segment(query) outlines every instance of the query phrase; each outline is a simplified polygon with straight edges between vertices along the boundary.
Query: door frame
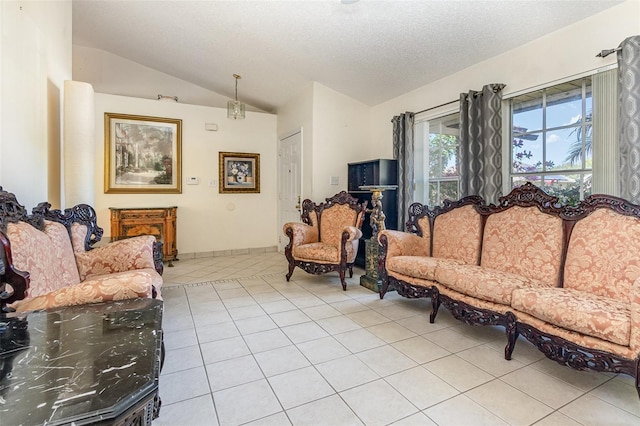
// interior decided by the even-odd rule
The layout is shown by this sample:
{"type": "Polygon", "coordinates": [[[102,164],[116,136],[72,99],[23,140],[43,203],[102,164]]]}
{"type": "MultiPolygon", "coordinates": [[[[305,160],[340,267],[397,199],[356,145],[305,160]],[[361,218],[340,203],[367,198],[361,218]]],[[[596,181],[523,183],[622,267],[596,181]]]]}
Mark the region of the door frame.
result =
{"type": "Polygon", "coordinates": [[[282,216],[282,205],[280,193],[282,175],[281,177],[281,162],[282,156],[280,155],[283,141],[299,133],[300,135],[300,143],[299,156],[300,161],[299,165],[300,175],[299,185],[300,189],[300,199],[304,200],[303,192],[304,160],[304,135],[302,126],[282,134],[278,138],[278,143],[277,150],[278,156],[277,165],[278,177],[277,175],[278,194],[277,201],[278,205],[277,210],[278,211],[277,218],[278,239],[277,242],[278,252],[281,248],[283,239],[286,237],[282,234],[280,221],[282,216]]]}

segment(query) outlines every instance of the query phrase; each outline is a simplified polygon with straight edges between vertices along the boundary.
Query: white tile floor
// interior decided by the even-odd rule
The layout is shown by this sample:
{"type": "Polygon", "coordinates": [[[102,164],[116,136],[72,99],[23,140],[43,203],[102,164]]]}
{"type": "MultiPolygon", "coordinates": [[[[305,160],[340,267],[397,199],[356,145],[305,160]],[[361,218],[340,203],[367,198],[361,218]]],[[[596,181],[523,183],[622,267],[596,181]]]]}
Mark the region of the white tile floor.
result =
{"type": "Polygon", "coordinates": [[[174,268],[165,268],[163,294],[165,300],[164,327],[167,355],[160,381],[162,411],[154,425],[383,425],[640,425],[640,401],[630,376],[575,371],[547,359],[524,339],[519,341],[510,362],[502,358],[505,337],[502,327],[470,327],[454,319],[445,309],[441,309],[435,324],[428,324],[429,300],[408,300],[389,292],[383,301],[376,294],[359,285],[358,269],[343,293],[336,273],[315,277],[296,268],[290,283],[285,281],[286,261],[281,253],[256,254],[176,261],[174,268]]]}

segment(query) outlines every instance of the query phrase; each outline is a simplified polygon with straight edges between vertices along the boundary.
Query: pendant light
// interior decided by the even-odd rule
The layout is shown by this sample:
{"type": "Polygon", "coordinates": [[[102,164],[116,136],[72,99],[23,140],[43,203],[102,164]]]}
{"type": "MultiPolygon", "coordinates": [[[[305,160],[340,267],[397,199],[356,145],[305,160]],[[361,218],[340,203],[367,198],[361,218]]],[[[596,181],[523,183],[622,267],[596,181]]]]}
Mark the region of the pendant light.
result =
{"type": "Polygon", "coordinates": [[[227,107],[228,111],[227,117],[230,119],[245,119],[245,104],[238,101],[237,90],[238,84],[238,80],[241,79],[241,76],[237,74],[232,74],[235,79],[235,101],[228,101],[227,107]]]}

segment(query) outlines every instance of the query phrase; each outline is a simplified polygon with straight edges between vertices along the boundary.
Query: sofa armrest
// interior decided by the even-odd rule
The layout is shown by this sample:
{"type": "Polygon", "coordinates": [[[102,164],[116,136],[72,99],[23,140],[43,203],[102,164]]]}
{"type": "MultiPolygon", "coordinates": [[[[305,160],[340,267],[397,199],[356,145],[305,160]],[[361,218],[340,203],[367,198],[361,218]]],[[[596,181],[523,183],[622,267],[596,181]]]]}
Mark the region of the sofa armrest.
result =
{"type": "Polygon", "coordinates": [[[292,222],[286,223],[283,227],[283,231],[285,235],[289,236],[290,240],[290,247],[298,246],[315,242],[318,242],[319,237],[317,228],[303,223],[292,222]]]}
{"type": "Polygon", "coordinates": [[[95,248],[89,251],[76,253],[76,260],[81,282],[94,276],[147,268],[155,269],[153,250],[156,237],[145,235],[112,242],[104,246],[95,248]]]}
{"type": "Polygon", "coordinates": [[[386,235],[387,243],[386,259],[397,256],[430,256],[430,242],[428,239],[420,237],[416,235],[400,231],[390,230],[383,230],[378,233],[378,241],[381,245],[381,237],[386,235]]]}

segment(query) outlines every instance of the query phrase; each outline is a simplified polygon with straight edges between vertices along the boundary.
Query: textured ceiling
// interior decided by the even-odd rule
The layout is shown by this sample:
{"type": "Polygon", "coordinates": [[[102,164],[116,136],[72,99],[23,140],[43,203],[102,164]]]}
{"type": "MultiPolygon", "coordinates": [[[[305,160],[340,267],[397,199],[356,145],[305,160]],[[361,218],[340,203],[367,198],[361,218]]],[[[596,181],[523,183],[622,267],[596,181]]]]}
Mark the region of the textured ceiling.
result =
{"type": "Polygon", "coordinates": [[[340,0],[295,1],[106,1],[73,0],[73,43],[103,50],[232,98],[234,94],[233,72],[243,76],[239,84],[239,100],[271,113],[297,94],[308,82],[315,81],[369,105],[375,105],[403,94],[613,6],[621,1],[564,0],[388,1],[361,0],[353,4],[342,4],[340,0]]]}

